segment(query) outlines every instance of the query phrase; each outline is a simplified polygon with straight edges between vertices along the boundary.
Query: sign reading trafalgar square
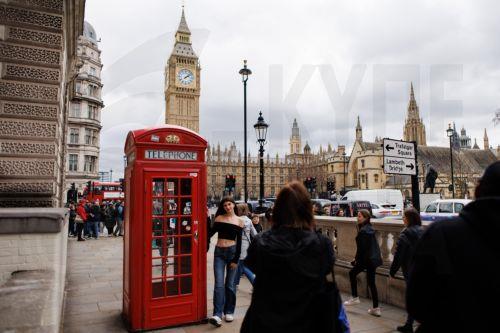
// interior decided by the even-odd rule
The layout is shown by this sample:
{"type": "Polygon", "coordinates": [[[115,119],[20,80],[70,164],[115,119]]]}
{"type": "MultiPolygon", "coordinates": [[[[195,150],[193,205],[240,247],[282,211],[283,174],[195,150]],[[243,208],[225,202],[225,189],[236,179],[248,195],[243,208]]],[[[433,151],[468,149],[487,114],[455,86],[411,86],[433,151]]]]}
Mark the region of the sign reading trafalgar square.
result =
{"type": "Polygon", "coordinates": [[[145,159],[171,160],[190,161],[197,161],[197,152],[182,151],[178,151],[156,150],[145,150],[145,159]]]}
{"type": "Polygon", "coordinates": [[[416,160],[415,143],[390,139],[383,139],[383,157],[384,173],[389,174],[412,175],[416,175],[416,160]]]}

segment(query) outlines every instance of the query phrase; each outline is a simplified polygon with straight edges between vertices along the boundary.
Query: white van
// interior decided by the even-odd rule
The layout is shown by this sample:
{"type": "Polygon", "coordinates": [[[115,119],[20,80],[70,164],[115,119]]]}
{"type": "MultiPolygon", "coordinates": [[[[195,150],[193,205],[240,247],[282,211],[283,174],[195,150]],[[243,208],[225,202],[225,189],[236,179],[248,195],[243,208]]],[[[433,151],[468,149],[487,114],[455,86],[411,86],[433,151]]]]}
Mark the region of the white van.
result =
{"type": "Polygon", "coordinates": [[[374,204],[387,203],[396,206],[393,208],[400,211],[404,210],[403,196],[400,190],[390,189],[378,189],[376,190],[355,190],[349,191],[343,196],[341,200],[364,200],[374,204]]]}

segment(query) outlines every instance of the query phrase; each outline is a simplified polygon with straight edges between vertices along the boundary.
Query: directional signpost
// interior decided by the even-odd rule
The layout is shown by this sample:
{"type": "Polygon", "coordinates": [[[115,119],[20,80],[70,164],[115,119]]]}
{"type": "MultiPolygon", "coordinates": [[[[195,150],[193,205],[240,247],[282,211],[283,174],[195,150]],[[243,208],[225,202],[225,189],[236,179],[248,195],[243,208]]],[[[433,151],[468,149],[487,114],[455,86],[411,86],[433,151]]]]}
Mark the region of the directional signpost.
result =
{"type": "Polygon", "coordinates": [[[419,193],[418,178],[417,155],[417,146],[415,142],[410,142],[385,138],[383,141],[383,161],[384,173],[388,174],[403,175],[408,175],[412,176],[412,196],[413,206],[419,211],[419,193]]]}
{"type": "Polygon", "coordinates": [[[416,175],[416,159],[415,146],[413,142],[408,142],[389,139],[384,139],[383,142],[384,172],[387,174],[416,175]]]}

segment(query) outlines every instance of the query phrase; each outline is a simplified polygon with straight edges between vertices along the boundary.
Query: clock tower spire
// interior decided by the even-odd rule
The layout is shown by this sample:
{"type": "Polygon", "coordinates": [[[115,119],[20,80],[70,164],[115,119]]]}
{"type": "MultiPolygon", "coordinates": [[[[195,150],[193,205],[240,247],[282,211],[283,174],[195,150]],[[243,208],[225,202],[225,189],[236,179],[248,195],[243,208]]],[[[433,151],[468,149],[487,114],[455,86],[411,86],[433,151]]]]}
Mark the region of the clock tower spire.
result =
{"type": "Polygon", "coordinates": [[[167,62],[165,69],[165,90],[164,88],[166,106],[165,123],[182,126],[199,133],[199,107],[200,85],[200,68],[198,58],[192,47],[191,40],[191,32],[187,24],[185,16],[184,5],[183,7],[180,22],[175,37],[175,43],[171,54],[167,62]]]}

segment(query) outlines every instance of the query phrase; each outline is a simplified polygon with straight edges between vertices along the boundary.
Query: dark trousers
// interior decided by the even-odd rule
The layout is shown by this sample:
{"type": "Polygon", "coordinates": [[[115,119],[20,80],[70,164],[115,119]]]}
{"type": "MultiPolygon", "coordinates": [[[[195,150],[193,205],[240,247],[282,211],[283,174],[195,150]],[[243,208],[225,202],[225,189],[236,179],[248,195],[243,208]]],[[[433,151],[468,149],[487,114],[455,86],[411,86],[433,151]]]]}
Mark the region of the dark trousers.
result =
{"type": "Polygon", "coordinates": [[[79,240],[82,239],[82,232],[84,228],[84,223],[76,223],[76,234],[79,240]]]}
{"type": "Polygon", "coordinates": [[[70,217],[68,227],[69,228],[68,232],[69,236],[71,236],[75,234],[75,219],[71,219],[70,217]]]}
{"type": "MultiPolygon", "coordinates": [[[[375,282],[375,274],[376,268],[368,267],[366,268],[367,276],[367,281],[370,291],[373,303],[374,308],[378,307],[378,294],[375,282]]],[[[355,266],[350,270],[349,274],[352,294],[353,297],[358,297],[357,288],[357,278],[356,280],[357,275],[365,270],[365,268],[359,266],[355,266]]]]}

